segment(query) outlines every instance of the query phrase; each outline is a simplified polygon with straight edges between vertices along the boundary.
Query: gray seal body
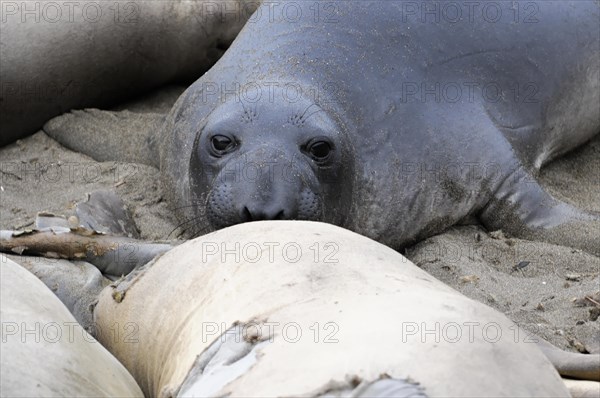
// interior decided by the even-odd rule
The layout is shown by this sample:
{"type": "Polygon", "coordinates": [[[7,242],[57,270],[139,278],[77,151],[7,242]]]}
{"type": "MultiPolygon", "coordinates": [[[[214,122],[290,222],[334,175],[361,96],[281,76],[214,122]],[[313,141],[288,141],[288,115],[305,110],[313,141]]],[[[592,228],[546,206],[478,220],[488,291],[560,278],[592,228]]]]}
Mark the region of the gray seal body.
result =
{"type": "Polygon", "coordinates": [[[457,224],[477,219],[489,229],[501,228],[510,233],[597,251],[594,241],[600,233],[598,217],[579,210],[548,195],[533,178],[544,164],[589,140],[600,131],[600,71],[599,4],[593,1],[494,2],[494,10],[484,5],[452,14],[442,2],[429,4],[438,8],[438,15],[416,3],[396,1],[359,1],[355,2],[289,2],[262,4],[218,63],[181,96],[162,127],[160,165],[168,195],[183,218],[182,228],[194,234],[247,221],[271,219],[300,219],[326,221],[345,227],[398,249],[457,224]]]}
{"type": "Polygon", "coordinates": [[[1,1],[0,6],[0,135],[0,147],[39,130],[48,119],[75,108],[112,106],[117,101],[123,101],[172,81],[192,81],[213,65],[240,30],[257,5],[236,0],[187,0],[175,2],[156,0],[131,1],[119,0],[109,2],[87,1],[73,2],[23,2],[1,1]]]}

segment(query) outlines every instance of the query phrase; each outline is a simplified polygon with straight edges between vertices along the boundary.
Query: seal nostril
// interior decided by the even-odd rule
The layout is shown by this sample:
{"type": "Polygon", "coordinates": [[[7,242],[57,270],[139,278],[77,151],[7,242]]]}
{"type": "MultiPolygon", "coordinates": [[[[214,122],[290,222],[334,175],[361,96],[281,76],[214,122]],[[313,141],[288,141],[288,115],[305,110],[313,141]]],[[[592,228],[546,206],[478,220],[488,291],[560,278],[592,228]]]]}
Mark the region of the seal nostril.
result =
{"type": "Polygon", "coordinates": [[[242,216],[243,222],[246,222],[253,221],[253,218],[251,213],[247,207],[244,207],[242,212],[242,216]]]}
{"type": "Polygon", "coordinates": [[[274,212],[267,211],[260,209],[256,209],[252,211],[247,207],[244,207],[241,213],[241,222],[245,222],[267,220],[282,220],[286,219],[285,216],[285,211],[281,210],[277,212],[273,211],[274,212]]]}

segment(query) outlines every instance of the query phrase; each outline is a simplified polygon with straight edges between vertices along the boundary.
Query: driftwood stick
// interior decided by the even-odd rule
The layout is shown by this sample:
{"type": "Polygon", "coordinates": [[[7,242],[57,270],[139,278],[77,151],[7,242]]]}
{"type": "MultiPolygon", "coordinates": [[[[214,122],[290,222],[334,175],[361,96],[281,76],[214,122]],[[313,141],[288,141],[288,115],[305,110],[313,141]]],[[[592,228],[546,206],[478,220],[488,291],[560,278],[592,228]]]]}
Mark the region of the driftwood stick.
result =
{"type": "Polygon", "coordinates": [[[83,260],[95,265],[102,273],[116,276],[125,275],[132,271],[135,267],[145,264],[158,255],[169,250],[175,246],[171,244],[147,242],[125,237],[108,235],[82,228],[71,229],[62,227],[54,227],[37,230],[17,231],[4,230],[0,232],[0,252],[31,255],[72,260],[83,260]]]}

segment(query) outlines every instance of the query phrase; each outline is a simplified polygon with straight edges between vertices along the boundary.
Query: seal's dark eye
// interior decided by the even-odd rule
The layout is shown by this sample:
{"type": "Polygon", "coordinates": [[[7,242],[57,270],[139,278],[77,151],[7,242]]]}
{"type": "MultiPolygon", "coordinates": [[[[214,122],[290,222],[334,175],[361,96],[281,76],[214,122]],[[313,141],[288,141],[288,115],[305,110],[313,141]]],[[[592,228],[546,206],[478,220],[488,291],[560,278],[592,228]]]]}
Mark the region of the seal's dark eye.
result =
{"type": "Polygon", "coordinates": [[[332,146],[329,142],[322,140],[315,140],[308,143],[306,147],[307,152],[313,159],[319,162],[322,162],[328,159],[332,151],[332,146]]]}
{"type": "Polygon", "coordinates": [[[221,156],[233,150],[236,146],[234,141],[230,138],[226,136],[220,135],[216,135],[211,138],[211,147],[212,153],[216,156],[221,156]]]}

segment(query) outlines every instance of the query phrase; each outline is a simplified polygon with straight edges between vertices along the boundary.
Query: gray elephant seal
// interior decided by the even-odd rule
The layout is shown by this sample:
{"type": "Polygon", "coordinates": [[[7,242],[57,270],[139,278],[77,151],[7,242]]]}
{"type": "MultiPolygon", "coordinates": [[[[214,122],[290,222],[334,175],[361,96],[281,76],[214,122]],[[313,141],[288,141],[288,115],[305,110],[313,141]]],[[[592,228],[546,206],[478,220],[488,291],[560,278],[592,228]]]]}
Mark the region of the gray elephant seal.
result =
{"type": "Polygon", "coordinates": [[[156,1],[94,1],[62,2],[21,2],[3,1],[0,5],[0,68],[2,80],[0,98],[0,147],[39,130],[48,119],[75,108],[95,106],[106,107],[174,80],[194,80],[216,62],[256,7],[255,3],[232,0],[189,0],[176,2],[156,1]]]}
{"type": "MultiPolygon", "coordinates": [[[[451,17],[444,3],[432,3],[441,14],[437,16],[408,7],[410,2],[380,1],[313,3],[299,1],[261,5],[223,57],[182,95],[161,127],[155,147],[160,156],[149,156],[148,162],[160,166],[167,196],[182,218],[181,227],[193,235],[247,221],[281,219],[318,220],[342,226],[397,249],[438,233],[455,224],[479,221],[489,229],[502,229],[514,235],[568,245],[598,254],[599,218],[552,197],[533,178],[544,164],[589,140],[600,131],[600,40],[597,34],[599,7],[595,1],[494,3],[494,15],[489,6],[467,10],[462,18],[451,17]]],[[[45,130],[60,140],[60,122],[50,123],[45,130]]],[[[149,146],[140,140],[140,149],[149,146]]]]}

